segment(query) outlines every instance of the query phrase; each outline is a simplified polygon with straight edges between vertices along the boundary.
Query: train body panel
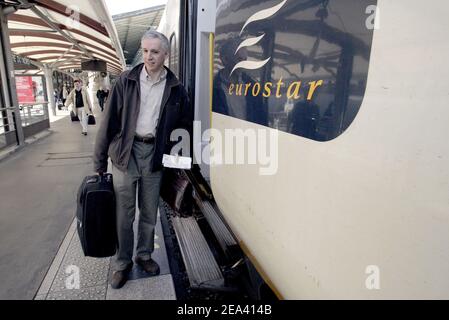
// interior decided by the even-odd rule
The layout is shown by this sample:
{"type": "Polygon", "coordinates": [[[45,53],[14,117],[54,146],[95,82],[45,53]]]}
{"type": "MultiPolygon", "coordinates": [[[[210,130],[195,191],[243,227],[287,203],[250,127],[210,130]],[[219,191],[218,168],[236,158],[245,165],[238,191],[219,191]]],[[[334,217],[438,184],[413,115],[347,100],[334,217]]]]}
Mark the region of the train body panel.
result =
{"type": "MultiPolygon", "coordinates": [[[[322,142],[279,131],[278,171],[274,176],[261,176],[258,165],[220,165],[211,167],[212,189],[226,220],[278,292],[285,298],[449,298],[449,278],[445,275],[449,269],[449,168],[447,164],[449,145],[446,140],[449,135],[448,83],[449,69],[446,59],[449,53],[449,42],[444,40],[449,25],[445,16],[448,6],[443,0],[430,6],[420,1],[378,1],[380,27],[374,33],[366,92],[357,115],[346,131],[333,140],[322,142]]],[[[227,129],[260,129],[266,127],[214,112],[212,122],[214,128],[223,133],[227,129]]],[[[267,1],[266,8],[276,3],[267,1]]]]}
{"type": "MultiPolygon", "coordinates": [[[[265,279],[280,296],[287,299],[330,298],[381,299],[404,298],[449,298],[449,278],[445,275],[449,269],[449,145],[446,140],[449,135],[449,94],[447,83],[449,76],[449,42],[445,33],[449,28],[446,16],[449,6],[445,0],[434,1],[432,5],[418,0],[388,0],[233,1],[217,1],[216,13],[212,127],[214,136],[209,146],[218,161],[225,162],[233,142],[226,140],[227,131],[233,139],[239,134],[249,141],[260,133],[269,141],[272,137],[276,143],[261,143],[259,139],[243,148],[245,152],[270,145],[262,161],[251,164],[214,164],[206,166],[215,199],[226,221],[265,279]],[[223,56],[228,56],[230,68],[226,66],[223,56]],[[269,165],[266,155],[272,156],[269,165]]],[[[198,31],[193,38],[196,42],[195,81],[189,85],[195,88],[196,119],[205,120],[207,93],[207,60],[210,53],[206,44],[211,21],[204,24],[197,20],[198,31]]],[[[168,0],[167,8],[186,7],[183,0],[168,0]]],[[[209,140],[206,135],[199,143],[202,149],[209,140]]],[[[210,124],[204,121],[200,136],[210,124]]],[[[199,1],[196,8],[200,12],[203,1],[199,1]]],[[[166,21],[160,23],[183,28],[166,21]]],[[[206,12],[211,10],[210,5],[204,5],[206,12]]]]}

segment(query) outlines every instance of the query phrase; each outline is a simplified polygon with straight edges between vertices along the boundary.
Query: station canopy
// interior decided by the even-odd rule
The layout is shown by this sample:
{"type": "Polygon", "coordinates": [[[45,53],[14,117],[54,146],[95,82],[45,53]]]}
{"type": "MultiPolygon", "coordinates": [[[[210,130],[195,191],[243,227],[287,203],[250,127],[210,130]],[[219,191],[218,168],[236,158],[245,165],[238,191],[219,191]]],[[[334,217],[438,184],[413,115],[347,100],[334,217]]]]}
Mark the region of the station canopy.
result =
{"type": "Polygon", "coordinates": [[[139,53],[141,45],[141,38],[146,31],[150,29],[157,29],[166,6],[162,5],[148,8],[136,11],[119,14],[112,17],[116,27],[127,65],[132,65],[139,53]]]}
{"type": "Polygon", "coordinates": [[[36,0],[32,1],[21,0],[17,1],[7,1],[8,4],[20,9],[8,16],[8,24],[12,54],[25,58],[38,67],[48,67],[55,70],[66,71],[83,71],[82,63],[93,61],[90,65],[106,65],[107,72],[116,75],[123,71],[126,65],[118,35],[107,8],[103,0],[92,1],[88,0],[36,0]]]}

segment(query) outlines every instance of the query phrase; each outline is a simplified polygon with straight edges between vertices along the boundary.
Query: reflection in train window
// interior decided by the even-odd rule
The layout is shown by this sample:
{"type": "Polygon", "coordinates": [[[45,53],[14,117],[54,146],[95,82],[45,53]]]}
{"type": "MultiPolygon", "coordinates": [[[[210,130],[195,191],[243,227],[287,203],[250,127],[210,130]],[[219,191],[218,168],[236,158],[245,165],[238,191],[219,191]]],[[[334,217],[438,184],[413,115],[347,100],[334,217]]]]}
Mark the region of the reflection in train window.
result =
{"type": "Polygon", "coordinates": [[[307,138],[319,141],[326,141],[336,138],[350,126],[359,111],[365,91],[373,31],[366,27],[367,14],[365,13],[367,6],[377,4],[377,0],[347,0],[331,1],[327,0],[303,1],[269,2],[260,2],[253,0],[240,1],[232,0],[218,12],[216,30],[216,59],[213,110],[219,113],[264,125],[307,138]],[[265,12],[262,20],[254,17],[261,12],[265,12]],[[246,8],[236,11],[230,8],[246,8]]]}
{"type": "Polygon", "coordinates": [[[169,67],[176,76],[179,77],[179,54],[177,46],[176,37],[175,33],[173,33],[170,37],[170,48],[169,63],[169,67]]]}

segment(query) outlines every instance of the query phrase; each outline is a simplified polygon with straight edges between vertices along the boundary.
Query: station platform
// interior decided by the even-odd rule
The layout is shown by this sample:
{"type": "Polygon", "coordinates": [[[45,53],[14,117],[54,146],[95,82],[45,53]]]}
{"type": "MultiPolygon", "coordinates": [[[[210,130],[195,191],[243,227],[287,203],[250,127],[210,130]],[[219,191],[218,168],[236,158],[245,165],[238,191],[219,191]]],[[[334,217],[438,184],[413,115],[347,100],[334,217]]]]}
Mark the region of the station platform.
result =
{"type": "Polygon", "coordinates": [[[76,210],[76,193],[84,176],[92,174],[92,155],[96,133],[102,117],[100,112],[95,112],[97,126],[89,126],[88,136],[82,136],[79,122],[71,123],[68,112],[58,111],[58,117],[52,119],[51,128],[28,141],[24,149],[4,151],[0,158],[0,187],[2,198],[0,202],[0,250],[1,254],[0,277],[3,282],[0,291],[0,299],[15,300],[176,300],[176,294],[168,261],[160,217],[156,228],[155,249],[152,257],[160,266],[160,276],[148,277],[140,267],[135,264],[128,281],[123,288],[116,290],[109,285],[111,258],[97,259],[83,256],[76,228],[75,214],[76,210]]]}
{"type": "Polygon", "coordinates": [[[155,247],[152,257],[160,266],[160,275],[153,277],[148,277],[140,267],[134,264],[128,280],[124,287],[120,289],[112,289],[108,282],[112,272],[110,266],[112,258],[90,258],[83,255],[78,235],[76,231],[76,219],[72,224],[49,270],[36,295],[35,300],[175,300],[176,296],[164,244],[160,220],[160,217],[156,226],[155,247]],[[74,282],[79,280],[79,286],[74,282]]]}

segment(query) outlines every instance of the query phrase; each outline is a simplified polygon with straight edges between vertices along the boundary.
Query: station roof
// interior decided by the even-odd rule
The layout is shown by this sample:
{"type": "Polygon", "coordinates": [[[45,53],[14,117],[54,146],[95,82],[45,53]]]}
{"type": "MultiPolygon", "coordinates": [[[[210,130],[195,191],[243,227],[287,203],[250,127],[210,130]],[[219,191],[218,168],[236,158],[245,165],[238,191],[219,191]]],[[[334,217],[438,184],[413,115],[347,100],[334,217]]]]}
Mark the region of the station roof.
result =
{"type": "Polygon", "coordinates": [[[126,64],[131,65],[139,51],[141,38],[144,33],[151,28],[157,29],[166,6],[162,5],[131,12],[115,15],[112,18],[115,24],[122,48],[123,48],[126,64]]]}
{"type": "Polygon", "coordinates": [[[9,5],[15,6],[20,9],[8,16],[8,26],[10,35],[11,51],[16,55],[30,59],[35,64],[39,66],[45,65],[63,71],[67,71],[71,69],[80,70],[82,62],[93,60],[101,60],[107,63],[107,71],[113,74],[118,74],[125,69],[125,61],[117,32],[107,8],[103,0],[90,1],[86,0],[40,0],[19,0],[17,1],[8,1],[9,5]]]}

